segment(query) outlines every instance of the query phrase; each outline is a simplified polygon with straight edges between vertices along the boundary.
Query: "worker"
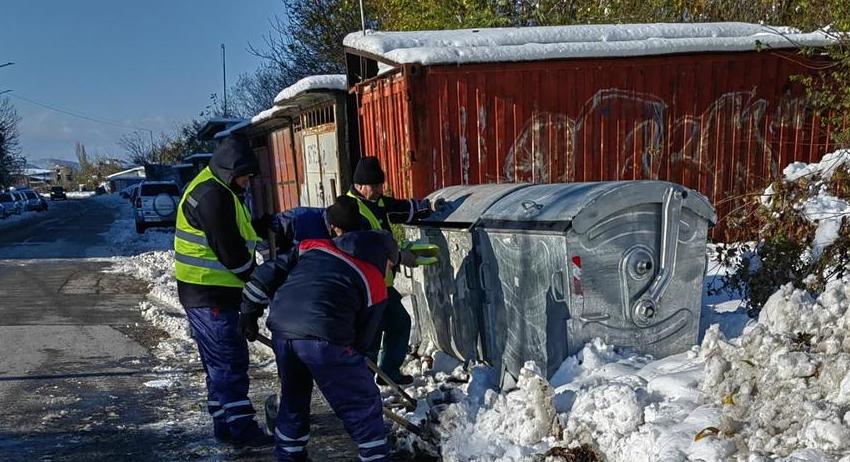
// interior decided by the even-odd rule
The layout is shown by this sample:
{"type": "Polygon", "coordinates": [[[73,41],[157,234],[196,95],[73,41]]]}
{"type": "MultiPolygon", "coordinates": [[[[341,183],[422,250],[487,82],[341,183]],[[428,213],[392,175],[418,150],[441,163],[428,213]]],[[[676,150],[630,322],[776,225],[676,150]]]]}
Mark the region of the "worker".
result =
{"type": "MultiPolygon", "coordinates": [[[[391,223],[410,223],[417,219],[425,218],[433,211],[430,203],[427,199],[419,201],[411,199],[401,200],[384,195],[385,174],[377,157],[366,156],[360,159],[355,169],[352,188],[348,192],[349,196],[357,199],[359,210],[367,229],[391,231],[391,223]]],[[[392,380],[401,385],[412,384],[412,377],[401,373],[400,369],[407,354],[411,325],[411,319],[403,305],[401,295],[394,287],[394,272],[388,272],[385,281],[388,288],[388,301],[384,316],[381,335],[377,336],[369,354],[374,358],[379,348],[381,352],[377,364],[392,380]]],[[[435,209],[442,208],[444,201],[435,201],[435,209]]],[[[384,384],[382,379],[378,378],[378,383],[384,384]]]]}
{"type": "Polygon", "coordinates": [[[314,381],[357,445],[361,461],[387,460],[388,452],[386,428],[383,421],[381,396],[363,356],[371,344],[380,323],[387,297],[384,275],[387,269],[398,262],[399,250],[391,234],[385,231],[360,231],[360,218],[356,201],[342,195],[326,212],[334,239],[305,239],[296,247],[259,267],[244,288],[240,317],[240,330],[248,340],[256,340],[258,332],[258,319],[270,303],[267,325],[272,334],[272,342],[281,383],[280,403],[275,424],[275,455],[278,461],[306,461],[309,437],[311,396],[314,381]]]}
{"type": "Polygon", "coordinates": [[[238,317],[242,289],[255,267],[255,249],[260,239],[240,198],[253,174],[258,173],[258,163],[246,139],[240,136],[232,136],[223,140],[215,150],[209,164],[187,186],[178,206],[175,235],[175,269],[179,300],[185,310],[206,376],[209,412],[213,419],[215,439],[240,447],[247,446],[256,447],[270,445],[274,440],[262,430],[254,419],[255,411],[248,397],[249,383],[248,371],[249,358],[246,340],[238,330],[238,317]]]}

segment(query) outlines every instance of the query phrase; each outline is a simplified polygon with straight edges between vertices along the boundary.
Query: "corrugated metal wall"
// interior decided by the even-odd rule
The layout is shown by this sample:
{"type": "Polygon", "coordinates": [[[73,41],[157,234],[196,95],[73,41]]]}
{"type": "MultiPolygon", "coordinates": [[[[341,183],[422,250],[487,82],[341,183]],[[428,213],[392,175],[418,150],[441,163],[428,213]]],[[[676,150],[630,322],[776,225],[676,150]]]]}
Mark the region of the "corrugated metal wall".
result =
{"type": "Polygon", "coordinates": [[[300,130],[296,130],[293,135],[293,128],[291,126],[271,132],[268,136],[270,167],[275,198],[275,211],[278,212],[299,206],[300,188],[303,183],[303,166],[302,145],[300,137],[300,130]]]}
{"type": "Polygon", "coordinates": [[[768,52],[680,55],[672,56],[428,67],[383,78],[359,87],[362,152],[382,157],[391,189],[401,196],[422,196],[448,185],[515,181],[560,182],[635,179],[662,179],[684,184],[708,196],[722,217],[736,205],[735,197],[762,187],[792,161],[814,162],[830,149],[828,133],[820,128],[819,120],[804,104],[800,87],[789,79],[791,75],[811,72],[793,52],[768,52]]]}

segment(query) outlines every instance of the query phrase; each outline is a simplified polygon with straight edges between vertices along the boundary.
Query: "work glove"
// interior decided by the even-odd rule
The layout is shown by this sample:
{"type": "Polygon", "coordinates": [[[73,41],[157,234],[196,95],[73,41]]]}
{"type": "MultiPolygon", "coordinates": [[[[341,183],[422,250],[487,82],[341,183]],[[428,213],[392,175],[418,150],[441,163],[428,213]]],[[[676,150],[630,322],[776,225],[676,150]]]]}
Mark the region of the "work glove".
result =
{"type": "Polygon", "coordinates": [[[426,266],[436,264],[439,260],[439,247],[434,244],[419,242],[406,242],[402,244],[400,251],[401,257],[401,264],[410,267],[426,266]]]}
{"type": "Polygon", "coordinates": [[[257,312],[253,313],[240,311],[238,319],[238,323],[237,327],[239,332],[249,341],[252,342],[256,340],[259,332],[258,320],[261,312],[257,312]]]}

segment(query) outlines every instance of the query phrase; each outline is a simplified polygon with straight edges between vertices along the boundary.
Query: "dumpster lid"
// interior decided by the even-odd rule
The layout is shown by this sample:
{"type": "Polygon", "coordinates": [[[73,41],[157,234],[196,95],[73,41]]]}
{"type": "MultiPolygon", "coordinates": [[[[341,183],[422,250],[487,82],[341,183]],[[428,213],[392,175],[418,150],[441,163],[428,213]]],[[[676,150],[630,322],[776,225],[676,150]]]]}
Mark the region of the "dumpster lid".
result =
{"type": "Polygon", "coordinates": [[[579,232],[585,232],[599,220],[609,216],[621,210],[646,203],[662,203],[665,192],[671,187],[687,193],[682,205],[714,224],[716,216],[713,208],[705,197],[694,191],[677,184],[660,181],[620,181],[618,182],[601,182],[533,185],[514,192],[492,205],[481,218],[483,222],[492,225],[496,222],[505,227],[522,229],[526,228],[564,230],[570,225],[579,232]]]}
{"type": "Polygon", "coordinates": [[[452,186],[437,190],[427,197],[432,203],[440,197],[446,201],[447,207],[439,212],[434,213],[425,219],[420,221],[425,224],[437,224],[458,227],[470,227],[478,221],[486,210],[493,204],[512,192],[530,186],[524,183],[505,183],[501,184],[465,185],[452,186]]]}

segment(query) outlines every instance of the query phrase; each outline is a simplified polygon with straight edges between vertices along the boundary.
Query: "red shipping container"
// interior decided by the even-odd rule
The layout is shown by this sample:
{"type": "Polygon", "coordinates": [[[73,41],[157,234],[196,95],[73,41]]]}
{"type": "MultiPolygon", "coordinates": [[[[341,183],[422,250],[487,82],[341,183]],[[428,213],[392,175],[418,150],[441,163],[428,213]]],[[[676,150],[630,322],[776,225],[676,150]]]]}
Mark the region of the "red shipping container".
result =
{"type": "MultiPolygon", "coordinates": [[[[821,44],[809,34],[797,35],[802,40],[784,43],[760,37],[756,47],[750,34],[762,26],[733,24],[699,25],[662,25],[668,41],[689,52],[658,54],[651,35],[637,41],[633,35],[660,33],[652,26],[594,26],[483,30],[479,45],[474,31],[377,34],[363,37],[353,33],[346,39],[350,81],[358,98],[361,153],[379,156],[387,172],[389,188],[398,196],[421,197],[449,185],[503,182],[568,182],[647,179],[669,180],[695,189],[708,196],[722,218],[739,203],[741,195],[763,188],[791,161],[815,162],[831,149],[829,137],[805,102],[803,89],[791,77],[816,71],[795,49],[778,49],[800,43],[821,44]],[[567,42],[567,51],[576,49],[589,56],[548,59],[557,48],[537,48],[513,62],[475,62],[499,60],[501,49],[523,46],[521,34],[551,34],[558,29],[567,30],[567,36],[625,33],[617,27],[638,31],[610,48],[625,56],[599,57],[567,42]],[[459,55],[458,63],[439,62],[459,55]],[[643,47],[632,53],[628,47],[635,43],[643,47]],[[689,33],[704,35],[690,41],[689,33]],[[494,42],[503,44],[480,52],[494,42]],[[545,58],[534,60],[535,51],[545,58]],[[509,36],[519,30],[520,38],[509,36]]],[[[597,41],[587,45],[605,50],[597,41]]]]}

